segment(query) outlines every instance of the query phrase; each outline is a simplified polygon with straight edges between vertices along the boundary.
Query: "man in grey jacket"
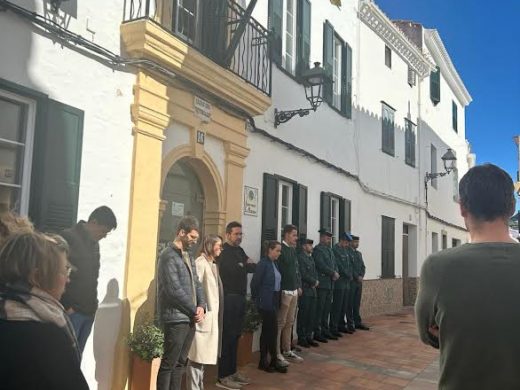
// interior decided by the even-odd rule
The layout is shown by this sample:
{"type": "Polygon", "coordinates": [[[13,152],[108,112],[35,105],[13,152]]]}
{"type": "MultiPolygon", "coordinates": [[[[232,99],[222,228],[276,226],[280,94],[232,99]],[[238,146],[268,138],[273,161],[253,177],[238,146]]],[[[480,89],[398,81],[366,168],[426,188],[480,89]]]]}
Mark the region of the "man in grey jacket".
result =
{"type": "Polygon", "coordinates": [[[206,302],[203,290],[196,273],[195,263],[189,249],[197,243],[199,236],[198,222],[192,216],[181,219],[177,228],[177,237],[162,252],[159,259],[157,274],[158,292],[158,306],[160,320],[163,326],[164,336],[164,352],[157,378],[157,390],[180,390],[183,376],[186,370],[187,357],[195,332],[195,323],[200,323],[204,318],[206,302]]]}

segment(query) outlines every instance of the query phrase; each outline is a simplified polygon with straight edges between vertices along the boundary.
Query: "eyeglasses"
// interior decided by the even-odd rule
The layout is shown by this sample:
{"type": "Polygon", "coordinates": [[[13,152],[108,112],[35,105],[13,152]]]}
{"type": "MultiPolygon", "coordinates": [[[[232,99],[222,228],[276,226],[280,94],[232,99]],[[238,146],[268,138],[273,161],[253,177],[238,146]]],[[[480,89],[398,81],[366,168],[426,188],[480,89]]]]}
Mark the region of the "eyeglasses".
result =
{"type": "Polygon", "coordinates": [[[70,277],[71,273],[77,271],[77,268],[71,264],[69,262],[65,267],[65,272],[61,274],[63,274],[65,276],[70,277]]]}

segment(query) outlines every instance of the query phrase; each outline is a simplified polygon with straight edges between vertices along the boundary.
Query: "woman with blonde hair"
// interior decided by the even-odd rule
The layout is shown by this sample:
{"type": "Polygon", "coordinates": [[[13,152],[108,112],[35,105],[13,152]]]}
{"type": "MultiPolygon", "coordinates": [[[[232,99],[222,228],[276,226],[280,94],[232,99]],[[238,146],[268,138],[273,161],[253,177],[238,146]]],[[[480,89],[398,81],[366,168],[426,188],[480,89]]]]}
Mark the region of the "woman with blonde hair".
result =
{"type": "Polygon", "coordinates": [[[9,235],[0,251],[0,367],[1,388],[13,390],[27,390],[31,389],[46,390],[86,390],[88,386],[80,369],[80,356],[73,329],[59,300],[65,289],[72,268],[67,260],[67,244],[61,237],[29,232],[9,235]]]}
{"type": "Polygon", "coordinates": [[[201,255],[195,261],[197,274],[205,293],[207,304],[206,314],[204,319],[201,323],[195,324],[196,329],[195,334],[188,356],[189,359],[187,371],[186,382],[188,390],[200,390],[204,389],[203,381],[204,371],[204,365],[216,365],[220,352],[220,346],[222,323],[222,315],[223,289],[215,259],[219,256],[222,250],[222,239],[217,235],[209,235],[204,238],[201,255]]]}

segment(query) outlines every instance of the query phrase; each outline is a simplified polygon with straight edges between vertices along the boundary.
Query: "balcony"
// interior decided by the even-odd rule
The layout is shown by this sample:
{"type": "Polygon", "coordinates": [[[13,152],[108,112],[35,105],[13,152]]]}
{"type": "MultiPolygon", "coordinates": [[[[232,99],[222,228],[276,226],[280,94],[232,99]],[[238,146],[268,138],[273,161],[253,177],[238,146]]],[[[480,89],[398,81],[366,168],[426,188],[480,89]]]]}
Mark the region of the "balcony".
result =
{"type": "Polygon", "coordinates": [[[270,106],[271,84],[271,61],[269,53],[269,35],[267,30],[251,17],[247,17],[246,10],[232,0],[126,0],[124,18],[121,30],[123,43],[128,54],[133,58],[142,58],[154,60],[175,73],[220,97],[230,101],[252,115],[263,113],[270,106]]]}

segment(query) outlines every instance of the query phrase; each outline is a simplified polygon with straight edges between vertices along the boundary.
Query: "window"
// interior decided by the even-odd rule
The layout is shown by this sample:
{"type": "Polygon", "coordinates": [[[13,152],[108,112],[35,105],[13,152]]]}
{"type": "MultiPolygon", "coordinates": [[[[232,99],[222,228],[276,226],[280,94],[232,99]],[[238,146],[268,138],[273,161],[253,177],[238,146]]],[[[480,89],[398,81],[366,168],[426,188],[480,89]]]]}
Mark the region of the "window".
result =
{"type": "Polygon", "coordinates": [[[452,241],[452,247],[457,247],[461,245],[461,240],[453,238],[452,241]]]}
{"type": "Polygon", "coordinates": [[[295,59],[296,55],[295,51],[296,47],[295,41],[296,33],[296,0],[284,0],[285,10],[285,16],[283,29],[285,37],[283,41],[283,50],[282,65],[289,73],[294,74],[295,68],[295,59]]]}
{"type": "Polygon", "coordinates": [[[4,91],[0,91],[0,135],[0,212],[10,210],[26,215],[28,212],[32,159],[34,124],[34,102],[4,91]]]}
{"type": "Polygon", "coordinates": [[[438,233],[434,232],[432,232],[432,253],[435,253],[439,251],[439,237],[438,233]]]}
{"type": "Polygon", "coordinates": [[[342,59],[343,41],[336,35],[334,35],[333,42],[333,67],[332,78],[333,98],[332,105],[339,110],[341,110],[342,90],[342,59]]]}
{"type": "Polygon", "coordinates": [[[392,156],[396,155],[395,154],[394,123],[394,117],[395,111],[389,106],[383,103],[382,110],[382,151],[392,156]]]}
{"type": "MultiPolygon", "coordinates": [[[[292,223],[293,191],[293,184],[288,183],[283,181],[279,181],[279,185],[278,194],[279,194],[278,201],[278,214],[280,217],[278,223],[278,231],[282,232],[285,225],[292,223]]],[[[280,239],[282,236],[280,233],[280,239]]]]}
{"type": "Polygon", "coordinates": [[[345,232],[350,232],[351,226],[351,203],[349,200],[345,199],[338,195],[323,192],[321,193],[320,208],[321,213],[320,220],[320,228],[322,227],[330,230],[333,235],[332,239],[333,243],[337,243],[341,234],[345,232]]]}
{"type": "Polygon", "coordinates": [[[335,32],[333,27],[327,20],[324,24],[323,41],[323,63],[324,69],[331,81],[324,85],[323,96],[325,101],[349,119],[352,117],[352,50],[350,46],[342,40],[340,36],[335,32]]]}
{"type": "Polygon", "coordinates": [[[430,77],[430,97],[433,104],[436,105],[440,102],[441,97],[440,92],[441,94],[440,87],[440,69],[438,66],[436,72],[431,72],[430,77]]]}
{"type": "Polygon", "coordinates": [[[442,233],[442,250],[447,249],[448,246],[447,233],[442,233]]]}
{"type": "Polygon", "coordinates": [[[382,260],[382,269],[381,278],[395,278],[395,219],[386,216],[382,216],[382,242],[381,246],[382,260]]]}
{"type": "MultiPolygon", "coordinates": [[[[437,173],[437,150],[434,145],[431,145],[431,160],[430,173],[437,173]]],[[[437,178],[433,178],[431,181],[431,184],[433,188],[437,189],[437,178]]]]}
{"type": "Polygon", "coordinates": [[[458,108],[456,103],[454,102],[456,101],[452,101],[452,127],[455,132],[458,132],[458,111],[457,113],[458,108]]]}
{"type": "Polygon", "coordinates": [[[199,10],[199,4],[198,0],[175,0],[173,3],[173,24],[175,33],[177,34],[190,43],[196,43],[197,34],[198,20],[200,15],[199,10]]]}
{"type": "Polygon", "coordinates": [[[415,131],[416,126],[409,120],[405,118],[405,163],[415,168],[415,159],[416,151],[415,153],[416,143],[416,129],[415,131]]]}
{"type": "Polygon", "coordinates": [[[262,228],[261,237],[262,241],[281,239],[281,232],[284,226],[288,224],[294,224],[298,229],[299,237],[306,237],[307,231],[307,188],[299,183],[294,182],[289,179],[284,179],[274,175],[264,173],[263,188],[262,211],[262,228]]]}
{"type": "Polygon", "coordinates": [[[416,80],[417,78],[415,70],[409,66],[408,69],[408,83],[411,87],[416,85],[416,80]]]}
{"type": "Polygon", "coordinates": [[[392,53],[391,48],[385,45],[385,64],[388,68],[392,68],[392,53]]]}

